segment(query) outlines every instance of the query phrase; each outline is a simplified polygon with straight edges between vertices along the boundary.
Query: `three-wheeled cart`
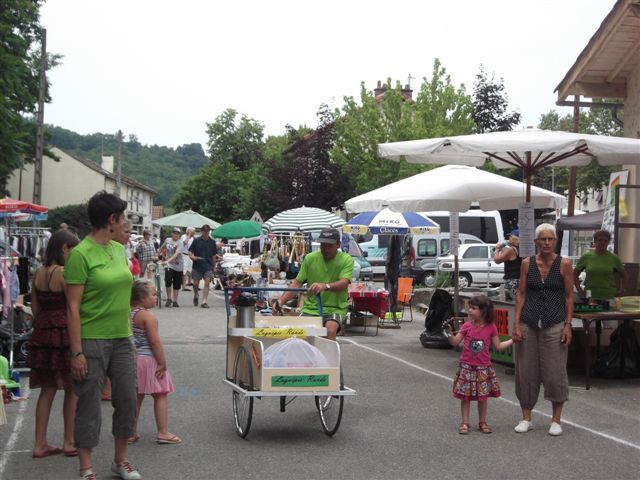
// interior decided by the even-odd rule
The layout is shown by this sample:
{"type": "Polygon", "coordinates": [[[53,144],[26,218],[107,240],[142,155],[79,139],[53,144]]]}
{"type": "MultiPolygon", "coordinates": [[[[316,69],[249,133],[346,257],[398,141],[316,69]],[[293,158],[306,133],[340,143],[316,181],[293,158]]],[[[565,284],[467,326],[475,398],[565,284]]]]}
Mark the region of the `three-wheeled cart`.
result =
{"type": "MultiPolygon", "coordinates": [[[[295,397],[312,397],[318,411],[323,431],[330,436],[337,432],[342,418],[344,396],[355,395],[356,391],[341,384],[340,345],[336,342],[322,337],[327,335],[321,317],[255,315],[254,327],[241,327],[236,324],[237,316],[231,313],[232,298],[243,292],[258,292],[287,291],[306,292],[306,289],[258,287],[231,287],[224,290],[227,318],[226,384],[232,388],[232,401],[235,424],[238,435],[243,438],[247,436],[251,427],[254,399],[265,397],[279,397],[281,413],[285,411],[286,406],[295,397]],[[290,337],[301,338],[320,350],[328,361],[329,367],[305,367],[269,368],[264,366],[264,352],[271,344],[290,337]]],[[[318,308],[322,312],[321,301],[318,308]]]]}

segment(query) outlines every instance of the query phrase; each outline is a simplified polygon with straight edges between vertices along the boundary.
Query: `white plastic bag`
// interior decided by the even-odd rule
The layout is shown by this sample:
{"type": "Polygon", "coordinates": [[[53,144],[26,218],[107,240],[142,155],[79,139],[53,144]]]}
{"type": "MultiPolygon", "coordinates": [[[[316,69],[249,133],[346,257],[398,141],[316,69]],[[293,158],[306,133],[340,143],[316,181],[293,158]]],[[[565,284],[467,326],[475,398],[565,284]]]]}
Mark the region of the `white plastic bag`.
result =
{"type": "Polygon", "coordinates": [[[266,349],[264,353],[264,367],[269,368],[316,368],[329,367],[329,363],[324,354],[317,348],[304,340],[293,337],[275,343],[266,349]]]}

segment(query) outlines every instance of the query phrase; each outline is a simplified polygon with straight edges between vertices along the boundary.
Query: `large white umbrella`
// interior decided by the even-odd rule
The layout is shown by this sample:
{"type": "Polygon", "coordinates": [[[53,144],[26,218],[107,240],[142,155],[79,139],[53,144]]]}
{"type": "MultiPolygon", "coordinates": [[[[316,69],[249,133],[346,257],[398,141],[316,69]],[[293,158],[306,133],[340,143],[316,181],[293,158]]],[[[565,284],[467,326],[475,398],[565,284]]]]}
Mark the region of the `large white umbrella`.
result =
{"type": "Polygon", "coordinates": [[[295,232],[299,230],[303,232],[319,232],[325,228],[332,227],[336,228],[345,224],[345,220],[327,211],[317,208],[304,206],[281,212],[272,217],[263,224],[263,229],[273,233],[284,233],[295,232]]]}
{"type": "Polygon", "coordinates": [[[217,222],[191,210],[176,213],[176,214],[160,218],[152,221],[153,224],[164,226],[174,226],[186,228],[186,227],[199,228],[206,224],[212,228],[210,229],[215,229],[221,225],[217,222]]]}
{"type": "MultiPolygon", "coordinates": [[[[498,168],[521,168],[528,187],[531,187],[531,176],[547,166],[587,166],[595,156],[601,165],[640,164],[640,139],[594,135],[546,130],[529,129],[518,131],[497,132],[378,144],[379,157],[395,160],[404,158],[411,163],[432,163],[482,166],[487,158],[498,168]]],[[[530,192],[528,188],[524,198],[529,202],[530,192]]]]}
{"type": "MultiPolygon", "coordinates": [[[[361,212],[381,209],[385,207],[400,212],[444,210],[458,212],[465,212],[476,202],[482,210],[516,209],[523,202],[526,187],[524,183],[472,167],[461,165],[447,165],[415,175],[347,200],[345,206],[349,212],[361,212]]],[[[566,199],[562,195],[537,187],[531,187],[531,200],[535,208],[563,208],[566,204],[566,199]]]]}

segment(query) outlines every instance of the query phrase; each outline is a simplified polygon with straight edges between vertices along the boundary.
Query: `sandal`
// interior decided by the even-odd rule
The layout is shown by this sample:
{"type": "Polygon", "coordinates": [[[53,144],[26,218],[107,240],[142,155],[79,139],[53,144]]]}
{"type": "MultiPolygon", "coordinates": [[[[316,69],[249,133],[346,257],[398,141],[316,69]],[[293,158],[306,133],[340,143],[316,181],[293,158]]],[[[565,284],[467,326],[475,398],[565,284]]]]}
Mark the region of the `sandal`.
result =
{"type": "Polygon", "coordinates": [[[178,444],[182,443],[182,440],[176,435],[172,435],[168,438],[164,438],[156,437],[156,442],[159,444],[178,444]]]}
{"type": "Polygon", "coordinates": [[[485,434],[489,434],[493,432],[492,431],[486,422],[479,422],[478,426],[478,430],[485,434]]]}
{"type": "Polygon", "coordinates": [[[129,445],[137,443],[140,439],[140,435],[136,434],[127,439],[127,442],[129,445]]]}
{"type": "Polygon", "coordinates": [[[469,424],[467,423],[461,423],[458,430],[458,433],[461,434],[465,435],[469,433],[469,424]]]}

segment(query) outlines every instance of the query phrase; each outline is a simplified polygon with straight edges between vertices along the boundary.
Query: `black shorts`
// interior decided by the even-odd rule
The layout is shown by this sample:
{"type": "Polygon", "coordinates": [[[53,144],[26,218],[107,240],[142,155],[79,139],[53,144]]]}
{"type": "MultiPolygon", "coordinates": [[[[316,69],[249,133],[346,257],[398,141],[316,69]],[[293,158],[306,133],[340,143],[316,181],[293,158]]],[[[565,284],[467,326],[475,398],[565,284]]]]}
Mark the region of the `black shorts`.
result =
{"type": "Polygon", "coordinates": [[[165,287],[171,287],[176,290],[180,290],[182,283],[183,276],[183,272],[174,270],[170,268],[165,268],[165,287]]]}

